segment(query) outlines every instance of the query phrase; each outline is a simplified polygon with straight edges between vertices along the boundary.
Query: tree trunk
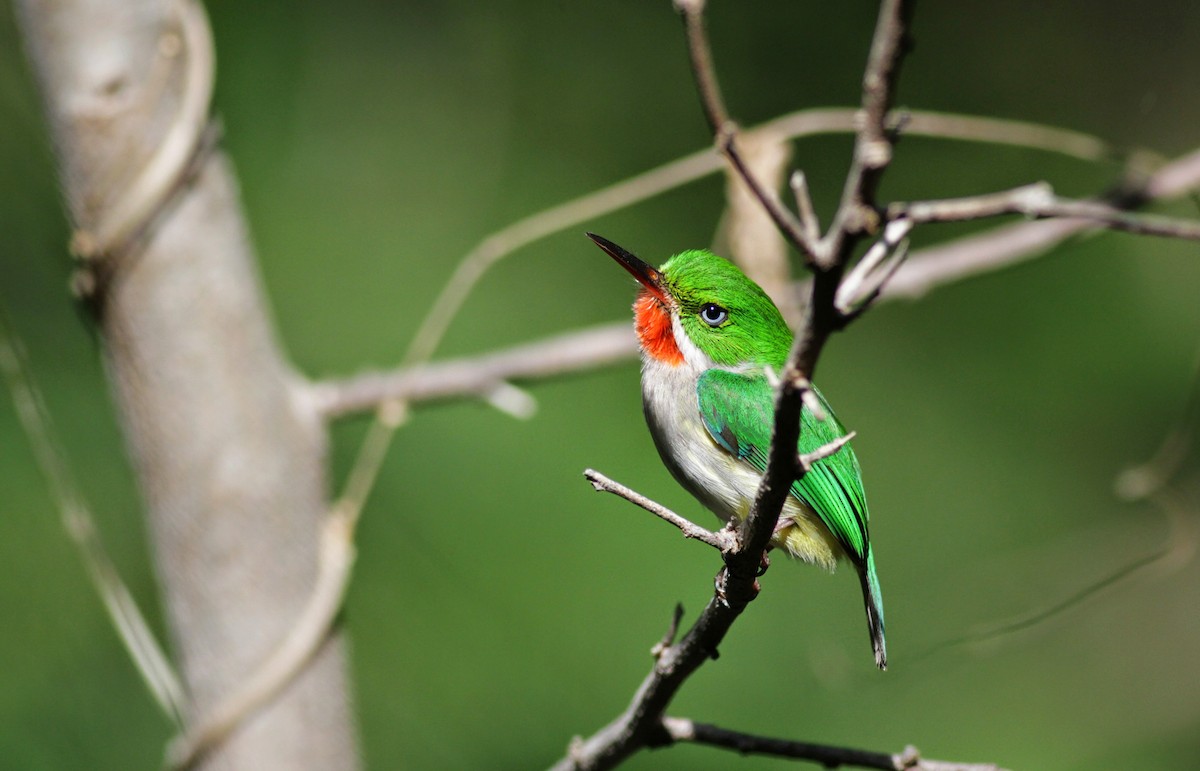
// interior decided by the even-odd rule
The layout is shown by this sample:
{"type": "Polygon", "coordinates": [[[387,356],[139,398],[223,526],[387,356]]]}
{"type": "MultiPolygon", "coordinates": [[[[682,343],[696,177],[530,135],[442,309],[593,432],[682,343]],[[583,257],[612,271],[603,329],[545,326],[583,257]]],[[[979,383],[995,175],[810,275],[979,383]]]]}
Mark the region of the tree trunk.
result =
{"type": "MultiPolygon", "coordinates": [[[[95,300],[111,382],[144,500],[175,656],[189,695],[188,720],[199,720],[250,675],[284,637],[306,601],[316,576],[318,523],[327,507],[326,431],[282,353],[269,320],[230,165],[220,151],[207,154],[184,188],[175,191],[133,248],[119,247],[100,258],[95,300]]],[[[171,0],[20,0],[18,7],[27,49],[40,84],[60,164],[62,187],[76,228],[102,232],[105,219],[163,142],[180,109],[187,51],[179,52],[178,2],[171,0]]],[[[358,766],[342,640],[336,635],[278,698],[247,720],[201,764],[204,769],[346,769],[358,766]]]]}

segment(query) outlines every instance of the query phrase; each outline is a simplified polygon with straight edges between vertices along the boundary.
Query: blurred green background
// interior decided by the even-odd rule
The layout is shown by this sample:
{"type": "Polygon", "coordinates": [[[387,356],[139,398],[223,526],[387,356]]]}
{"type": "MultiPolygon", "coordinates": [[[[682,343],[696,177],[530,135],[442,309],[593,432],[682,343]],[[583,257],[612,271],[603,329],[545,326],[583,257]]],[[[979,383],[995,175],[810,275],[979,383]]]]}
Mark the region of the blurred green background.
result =
{"type": "MultiPolygon", "coordinates": [[[[1142,572],[1028,630],[979,644],[944,647],[952,639],[1050,606],[1164,544],[1169,526],[1154,506],[1122,504],[1112,493],[1115,474],[1152,453],[1184,401],[1200,335],[1200,246],[1110,234],[1075,241],[1035,263],[946,288],[918,303],[883,304],[827,347],[818,379],[858,438],[889,622],[890,671],[873,671],[856,580],[778,561],[721,652],[686,685],[671,712],[752,732],[893,751],[913,742],[931,757],[998,762],[1013,769],[1200,768],[1200,569],[1196,561],[1142,572]]],[[[705,146],[708,139],[689,76],[679,22],[668,2],[231,2],[209,2],[220,60],[215,110],[223,119],[280,333],[299,368],[318,379],[394,363],[455,262],[479,239],[517,218],[705,146]]],[[[625,707],[678,600],[693,618],[710,594],[717,557],[616,498],[593,494],[579,472],[591,465],[700,521],[710,521],[662,468],[641,419],[635,364],[531,387],[541,411],[524,423],[475,403],[423,407],[399,436],[361,524],[359,561],[345,613],[366,766],[373,768],[540,768],[560,757],[572,735],[592,733],[625,707]]],[[[903,105],[1048,122],[1173,156],[1200,146],[1200,4],[1190,0],[969,3],[922,1],[899,95],[903,105]]],[[[0,405],[0,761],[2,769],[155,769],[169,732],[118,642],[65,534],[7,397],[0,405]]],[[[14,319],[115,561],[156,624],[161,620],[136,490],[109,401],[94,333],[65,291],[71,266],[49,148],[9,3],[0,14],[0,300],[14,319]]],[[[873,3],[722,2],[708,14],[717,64],[731,111],[747,125],[800,107],[853,104],[875,14],[873,3]]],[[[627,316],[633,283],[574,229],[523,250],[490,273],[452,329],[439,355],[468,354],[627,316]]],[[[906,139],[882,192],[886,199],[972,194],[1047,178],[1064,194],[1085,195],[1115,180],[1119,170],[1026,151],[906,139]]],[[[710,241],[722,207],[722,182],[715,177],[587,225],[652,260],[710,241]]],[[[826,218],[841,187],[850,141],[836,138],[799,143],[796,154],[826,218]]],[[[783,768],[783,763],[689,746],[638,755],[631,769],[783,768]]],[[[334,476],[343,476],[366,423],[355,419],[335,429],[334,476]]],[[[962,231],[925,229],[917,245],[962,231]]],[[[1161,210],[1195,217],[1187,202],[1161,210]]]]}

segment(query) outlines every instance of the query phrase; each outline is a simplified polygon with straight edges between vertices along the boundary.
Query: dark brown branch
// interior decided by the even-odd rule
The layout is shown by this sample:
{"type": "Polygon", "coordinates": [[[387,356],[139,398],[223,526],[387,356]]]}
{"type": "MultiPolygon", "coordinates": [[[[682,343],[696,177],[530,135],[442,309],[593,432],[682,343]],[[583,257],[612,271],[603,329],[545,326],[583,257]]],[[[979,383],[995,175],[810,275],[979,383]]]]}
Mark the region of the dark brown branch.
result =
{"type": "MultiPolygon", "coordinates": [[[[830,260],[814,261],[815,272],[805,322],[791,349],[784,371],[780,373],[772,438],[766,470],[749,514],[737,527],[737,547],[724,554],[725,566],[717,576],[716,593],[680,643],[665,648],[624,713],[588,740],[574,743],[568,756],[554,768],[600,769],[613,767],[642,748],[669,743],[670,737],[661,721],[667,707],[688,676],[712,656],[737,617],[759,591],[757,577],[790,488],[804,470],[795,453],[800,439],[800,413],[816,362],[828,337],[846,323],[834,303],[849,249],[833,252],[830,260]]],[[[864,94],[865,111],[872,115],[879,110],[886,111],[897,62],[882,61],[888,55],[899,58],[903,3],[898,0],[885,0],[872,50],[866,83],[883,83],[864,94]]],[[[716,87],[701,17],[702,3],[692,0],[676,3],[684,11],[698,90],[719,144],[725,139],[727,122],[716,87]]],[[[860,191],[855,200],[869,204],[875,182],[862,169],[881,170],[887,164],[856,155],[856,165],[865,179],[853,187],[860,191]]],[[[787,237],[807,252],[802,226],[793,217],[787,237]]],[[[863,129],[856,146],[868,147],[870,132],[863,129]]],[[[757,182],[747,177],[746,182],[753,188],[757,182]]]]}
{"type": "Polygon", "coordinates": [[[853,159],[841,200],[829,232],[822,241],[819,263],[827,267],[839,263],[844,264],[858,239],[863,235],[874,232],[879,224],[874,209],[875,191],[893,156],[894,135],[887,128],[888,111],[891,107],[901,62],[907,48],[907,32],[913,4],[905,0],[884,0],[881,5],[863,82],[861,125],[857,133],[853,159]]]}
{"type": "Polygon", "coordinates": [[[816,240],[810,237],[810,229],[786,208],[775,193],[763,186],[743,158],[737,146],[737,127],[730,118],[720,93],[703,19],[704,0],[676,0],[676,6],[683,15],[692,70],[703,110],[714,137],[714,143],[730,162],[778,227],[781,233],[804,255],[810,260],[816,259],[816,240]]]}
{"type": "Polygon", "coordinates": [[[1003,771],[993,764],[963,764],[921,758],[915,748],[909,746],[903,753],[893,754],[759,736],[731,730],[682,718],[668,716],[662,720],[668,734],[674,742],[688,742],[731,750],[743,755],[754,754],[815,762],[827,768],[851,767],[897,771],[1003,771]]]}

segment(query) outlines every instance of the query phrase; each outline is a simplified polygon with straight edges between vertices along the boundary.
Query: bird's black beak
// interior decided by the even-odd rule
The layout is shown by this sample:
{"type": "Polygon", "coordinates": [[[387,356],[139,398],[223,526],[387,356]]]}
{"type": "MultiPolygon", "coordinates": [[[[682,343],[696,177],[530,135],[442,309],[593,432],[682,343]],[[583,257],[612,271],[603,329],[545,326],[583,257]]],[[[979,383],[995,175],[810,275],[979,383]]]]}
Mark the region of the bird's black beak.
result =
{"type": "Polygon", "coordinates": [[[589,232],[585,235],[621,265],[662,302],[667,303],[666,292],[662,284],[662,275],[658,270],[641,260],[635,255],[609,240],[589,232]]]}

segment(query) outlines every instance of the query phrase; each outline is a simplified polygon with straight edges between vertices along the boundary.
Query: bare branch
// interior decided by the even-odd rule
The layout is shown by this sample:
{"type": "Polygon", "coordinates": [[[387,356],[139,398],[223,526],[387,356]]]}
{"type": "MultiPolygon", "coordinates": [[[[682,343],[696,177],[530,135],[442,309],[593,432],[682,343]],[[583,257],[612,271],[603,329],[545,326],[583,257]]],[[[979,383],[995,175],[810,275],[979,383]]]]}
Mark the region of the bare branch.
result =
{"type": "Polygon", "coordinates": [[[721,96],[712,61],[711,50],[704,27],[704,0],[676,0],[676,7],[683,14],[691,64],[701,103],[714,137],[714,144],[728,159],[784,235],[801,253],[811,259],[815,258],[814,243],[810,241],[804,225],[779,200],[775,193],[763,186],[740,153],[736,141],[737,127],[730,119],[721,96]]]}
{"type": "MultiPolygon", "coordinates": [[[[421,324],[400,369],[393,372],[369,374],[334,383],[318,384],[315,393],[328,418],[370,409],[381,399],[394,397],[414,401],[482,394],[492,383],[477,389],[469,384],[448,385],[467,372],[441,370],[439,365],[428,370],[417,366],[430,357],[467,296],[491,266],[522,247],[554,233],[639,202],[724,169],[724,158],[713,148],[708,148],[554,207],[538,212],[486,237],[464,257],[421,324]],[[447,392],[433,380],[447,379],[447,392]]],[[[1108,144],[1095,137],[1068,130],[1017,121],[921,111],[906,112],[905,131],[906,135],[1026,147],[1093,161],[1111,158],[1114,154],[1108,144]]],[[[792,139],[855,131],[855,110],[843,108],[800,110],[760,124],[749,131],[776,134],[792,139]]],[[[1156,197],[1179,194],[1181,188],[1165,179],[1161,187],[1147,186],[1147,196],[1156,197]]],[[[590,365],[588,361],[571,362],[565,372],[590,365]]],[[[802,228],[815,233],[815,218],[805,225],[802,205],[802,228]]],[[[1184,179],[1193,184],[1199,172],[1184,179]]],[[[610,361],[602,354],[597,366],[610,361]]],[[[544,376],[534,371],[529,377],[544,376]]],[[[512,377],[525,376],[523,370],[512,377]]]]}
{"type": "Polygon", "coordinates": [[[385,400],[397,400],[412,403],[433,400],[488,396],[502,382],[541,379],[593,369],[634,358],[636,351],[636,341],[631,325],[621,322],[558,335],[544,340],[481,355],[398,369],[390,372],[368,372],[342,380],[319,382],[310,386],[310,396],[315,401],[317,411],[327,419],[372,409],[385,400]]]}
{"type": "MultiPolygon", "coordinates": [[[[883,299],[916,299],[941,286],[1013,265],[1041,254],[1070,237],[1098,227],[1093,220],[1061,219],[1007,225],[914,252],[883,291],[883,299]]],[[[1137,198],[1147,201],[1182,195],[1200,186],[1200,149],[1163,165],[1146,180],[1137,198]]]]}
{"type": "Polygon", "coordinates": [[[672,741],[696,743],[731,750],[743,755],[754,754],[815,762],[827,768],[852,767],[898,771],[1004,771],[993,764],[965,764],[923,759],[914,747],[909,747],[902,753],[892,754],[842,747],[758,736],[731,730],[682,718],[667,716],[662,721],[672,741]]]}
{"type": "Polygon", "coordinates": [[[595,490],[614,494],[631,502],[678,528],[686,538],[699,540],[725,553],[737,547],[733,531],[726,529],[714,532],[701,527],[652,500],[592,469],[587,469],[583,473],[595,490]]]}
{"type": "MultiPolygon", "coordinates": [[[[833,259],[817,263],[795,216],[780,217],[772,210],[772,217],[800,249],[814,258],[815,275],[805,324],[793,345],[784,371],[780,373],[774,426],[767,468],[748,516],[738,525],[737,547],[725,553],[725,567],[718,575],[715,595],[680,643],[667,647],[623,714],[588,740],[574,743],[569,756],[555,768],[610,768],[639,749],[669,741],[661,721],[667,705],[691,673],[713,654],[736,618],[759,591],[757,579],[766,549],[791,486],[797,477],[797,454],[803,396],[823,345],[842,320],[834,303],[848,250],[833,252],[833,259]]],[[[702,4],[696,0],[676,3],[684,12],[697,87],[719,143],[737,166],[736,152],[731,154],[727,122],[716,88],[701,18],[702,4]]],[[[881,101],[875,88],[864,98],[871,113],[878,109],[881,124],[896,63],[879,61],[890,50],[898,60],[902,2],[884,2],[868,72],[868,86],[876,75],[884,79],[881,101]]],[[[856,194],[857,203],[868,203],[874,182],[867,173],[856,194]]],[[[760,196],[766,206],[781,209],[773,196],[760,196]]],[[[752,188],[756,181],[739,168],[752,188]]],[[[862,157],[856,163],[875,163],[871,158],[862,157]]],[[[879,171],[886,163],[871,167],[879,171]]]]}
{"type": "MultiPolygon", "coordinates": [[[[740,174],[730,167],[726,171],[726,208],[718,229],[716,250],[726,254],[770,296],[791,328],[797,328],[802,318],[796,295],[792,288],[787,243],[766,210],[740,174]]],[[[755,177],[766,181],[769,188],[775,191],[781,187],[791,158],[791,146],[783,135],[754,130],[742,134],[742,149],[748,165],[755,177]]]]}
{"type": "Polygon", "coordinates": [[[1010,214],[1019,214],[1032,218],[1086,219],[1108,228],[1137,234],[1200,240],[1200,222],[1146,214],[1133,214],[1100,201],[1085,201],[1066,199],[1056,196],[1048,183],[1040,182],[1001,192],[954,199],[893,203],[886,208],[886,215],[888,220],[907,220],[916,224],[964,221],[1010,214]]]}
{"type": "MultiPolygon", "coordinates": [[[[411,403],[468,397],[486,397],[500,382],[534,380],[581,372],[632,359],[636,354],[635,338],[628,324],[623,322],[555,336],[546,340],[486,354],[383,372],[371,372],[343,379],[314,383],[310,390],[318,411],[328,419],[372,409],[387,398],[411,403]]],[[[1095,222],[1072,219],[1017,223],[912,252],[881,291],[880,300],[915,299],[941,286],[1001,269],[1035,257],[1073,235],[1096,226],[1095,222]]],[[[1164,165],[1145,182],[1144,195],[1148,198],[1178,196],[1200,185],[1200,150],[1164,165]]],[[[862,279],[855,276],[873,252],[869,251],[843,282],[840,292],[845,296],[848,287],[861,288],[862,279]]],[[[983,135],[990,142],[1004,136],[1004,125],[993,126],[991,121],[979,121],[979,127],[992,131],[983,135]]],[[[973,127],[974,119],[946,117],[952,126],[962,123],[973,127]]],[[[993,196],[983,196],[960,201],[985,200],[993,196]]],[[[808,118],[814,113],[798,113],[808,118]]],[[[939,127],[936,120],[929,130],[939,127]]]]}
{"type": "Polygon", "coordinates": [[[887,121],[901,62],[907,46],[906,38],[912,3],[907,0],[885,0],[881,4],[863,81],[861,124],[857,133],[853,159],[840,202],[829,232],[821,242],[818,263],[827,269],[837,263],[845,263],[858,237],[874,231],[878,225],[874,209],[875,192],[883,173],[892,160],[894,138],[887,128],[887,121]]]}

